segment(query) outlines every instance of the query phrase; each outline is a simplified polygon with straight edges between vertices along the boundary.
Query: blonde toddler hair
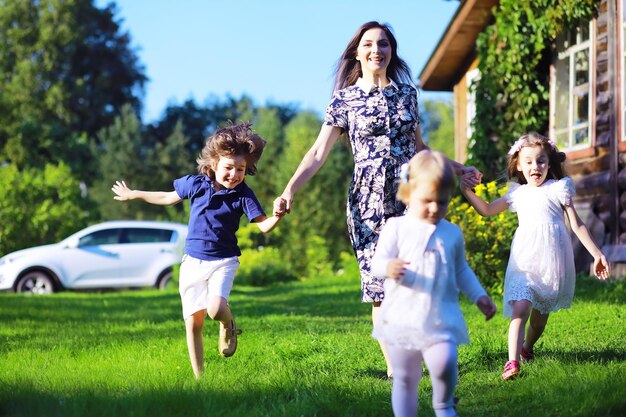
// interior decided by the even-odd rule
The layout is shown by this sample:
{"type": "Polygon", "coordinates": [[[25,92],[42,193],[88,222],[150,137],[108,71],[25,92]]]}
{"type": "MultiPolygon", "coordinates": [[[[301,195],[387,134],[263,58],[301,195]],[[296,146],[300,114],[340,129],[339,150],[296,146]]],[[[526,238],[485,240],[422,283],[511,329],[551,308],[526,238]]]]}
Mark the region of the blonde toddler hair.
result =
{"type": "Polygon", "coordinates": [[[443,190],[450,197],[456,185],[456,177],[452,166],[449,160],[440,152],[431,150],[423,150],[412,157],[408,164],[408,174],[406,178],[402,178],[397,193],[397,199],[408,205],[412,190],[419,184],[429,183],[438,190],[443,190]]]}

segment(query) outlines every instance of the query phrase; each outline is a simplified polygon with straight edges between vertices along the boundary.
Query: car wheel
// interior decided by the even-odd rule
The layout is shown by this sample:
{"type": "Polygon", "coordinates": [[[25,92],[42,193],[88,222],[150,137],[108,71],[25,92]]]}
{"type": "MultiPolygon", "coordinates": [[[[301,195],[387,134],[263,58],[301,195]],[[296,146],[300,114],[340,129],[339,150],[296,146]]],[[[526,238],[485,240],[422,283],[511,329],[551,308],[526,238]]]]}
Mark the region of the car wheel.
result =
{"type": "Polygon", "coordinates": [[[43,294],[47,294],[55,292],[54,281],[50,275],[42,271],[31,271],[20,277],[16,286],[16,292],[21,293],[43,294]]]}
{"type": "Polygon", "coordinates": [[[171,278],[173,278],[173,274],[171,270],[167,271],[161,275],[157,282],[156,288],[160,289],[158,290],[163,290],[172,288],[176,288],[176,284],[174,280],[171,278]]]}

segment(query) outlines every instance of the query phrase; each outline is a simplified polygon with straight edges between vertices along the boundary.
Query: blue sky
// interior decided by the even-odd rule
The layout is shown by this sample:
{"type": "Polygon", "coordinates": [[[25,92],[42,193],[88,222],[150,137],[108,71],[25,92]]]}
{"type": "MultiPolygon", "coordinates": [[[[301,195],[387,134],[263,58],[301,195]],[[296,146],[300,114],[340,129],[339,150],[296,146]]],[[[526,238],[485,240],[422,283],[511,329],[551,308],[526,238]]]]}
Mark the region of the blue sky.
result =
{"type": "MultiPolygon", "coordinates": [[[[308,0],[117,0],[118,19],[123,19],[122,28],[131,35],[131,46],[135,48],[149,78],[144,99],[144,122],[156,121],[168,104],[180,104],[190,98],[202,105],[211,95],[222,99],[228,94],[238,98],[244,93],[252,97],[257,106],[270,102],[280,104],[295,103],[302,109],[323,113],[331,94],[334,65],[350,38],[362,23],[372,20],[390,23],[399,44],[399,55],[408,62],[415,78],[419,75],[459,5],[458,1],[432,0],[308,0]]],[[[421,98],[448,97],[440,94],[422,93],[421,98]]],[[[110,0],[95,0],[101,8],[110,0]]]]}

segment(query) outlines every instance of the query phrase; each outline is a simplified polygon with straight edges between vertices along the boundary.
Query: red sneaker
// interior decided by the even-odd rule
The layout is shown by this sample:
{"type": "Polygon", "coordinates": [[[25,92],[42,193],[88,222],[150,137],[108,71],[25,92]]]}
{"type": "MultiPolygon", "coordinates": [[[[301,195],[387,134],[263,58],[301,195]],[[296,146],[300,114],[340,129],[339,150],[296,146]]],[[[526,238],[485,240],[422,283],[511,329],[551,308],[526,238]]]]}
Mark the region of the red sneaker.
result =
{"type": "Polygon", "coordinates": [[[515,376],[519,374],[520,371],[519,366],[519,362],[516,360],[508,360],[504,366],[504,369],[502,375],[503,380],[508,380],[515,377],[515,376]]]}

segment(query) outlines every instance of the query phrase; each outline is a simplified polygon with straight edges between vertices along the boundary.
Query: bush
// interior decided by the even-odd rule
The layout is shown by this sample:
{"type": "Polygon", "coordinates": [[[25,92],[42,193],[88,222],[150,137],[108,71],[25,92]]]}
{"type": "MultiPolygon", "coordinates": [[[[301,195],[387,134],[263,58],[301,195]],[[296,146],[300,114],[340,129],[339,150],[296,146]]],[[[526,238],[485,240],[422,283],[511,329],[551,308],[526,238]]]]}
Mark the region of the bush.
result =
{"type": "Polygon", "coordinates": [[[358,263],[354,254],[353,253],[341,252],[340,255],[340,268],[337,272],[338,275],[344,275],[358,277],[360,278],[360,272],[359,268],[358,263]]]}
{"type": "MultiPolygon", "coordinates": [[[[463,231],[467,256],[469,264],[488,291],[495,294],[502,294],[503,290],[504,277],[509,257],[511,241],[518,224],[516,214],[507,210],[495,216],[483,217],[470,206],[461,195],[451,199],[447,217],[449,221],[458,225],[463,231]]],[[[478,185],[475,190],[476,194],[486,201],[490,202],[502,196],[507,192],[508,186],[498,188],[495,181],[490,183],[478,185]]]]}
{"type": "Polygon", "coordinates": [[[330,260],[329,247],[325,239],[319,236],[311,236],[306,239],[306,258],[307,262],[306,267],[306,277],[311,278],[323,276],[329,276],[333,274],[333,267],[330,260]]]}
{"type": "Polygon", "coordinates": [[[270,247],[261,247],[257,249],[243,249],[240,258],[240,266],[237,273],[236,282],[244,285],[261,286],[268,285],[277,282],[284,282],[296,280],[296,276],[291,272],[291,268],[282,261],[280,250],[270,247]]]}

